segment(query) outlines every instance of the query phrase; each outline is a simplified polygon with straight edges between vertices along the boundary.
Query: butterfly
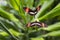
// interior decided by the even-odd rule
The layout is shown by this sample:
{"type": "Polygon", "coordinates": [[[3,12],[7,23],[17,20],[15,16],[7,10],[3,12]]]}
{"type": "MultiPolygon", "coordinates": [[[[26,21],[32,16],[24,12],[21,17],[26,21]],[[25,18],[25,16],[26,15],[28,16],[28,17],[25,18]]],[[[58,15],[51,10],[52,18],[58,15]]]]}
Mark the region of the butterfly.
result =
{"type": "Polygon", "coordinates": [[[47,24],[46,24],[42,22],[30,22],[32,23],[28,23],[27,26],[28,27],[38,26],[39,27],[47,27],[47,24]]]}
{"type": "Polygon", "coordinates": [[[30,15],[34,16],[35,15],[36,15],[39,10],[40,10],[41,6],[39,6],[34,10],[31,9],[27,7],[22,8],[26,11],[24,12],[26,12],[30,15]]]}

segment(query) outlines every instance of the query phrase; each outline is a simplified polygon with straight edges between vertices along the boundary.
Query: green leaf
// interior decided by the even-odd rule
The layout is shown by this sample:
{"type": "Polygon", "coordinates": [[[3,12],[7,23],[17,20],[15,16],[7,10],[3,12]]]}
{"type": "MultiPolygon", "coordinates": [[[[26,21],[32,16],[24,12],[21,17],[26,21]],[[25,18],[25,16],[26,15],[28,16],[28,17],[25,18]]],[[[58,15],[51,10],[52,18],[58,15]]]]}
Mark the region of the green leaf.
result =
{"type": "Polygon", "coordinates": [[[31,40],[45,40],[41,37],[36,37],[38,38],[31,38],[31,40]]]}
{"type": "Polygon", "coordinates": [[[33,6],[34,0],[26,0],[27,2],[26,1],[27,7],[32,8],[33,6]]]}
{"type": "Polygon", "coordinates": [[[18,21],[18,19],[12,14],[7,12],[0,8],[0,15],[3,17],[13,21],[18,21]]]}
{"type": "Polygon", "coordinates": [[[13,35],[17,37],[23,35],[23,33],[21,33],[12,29],[9,29],[9,30],[13,35]]]}
{"type": "MultiPolygon", "coordinates": [[[[18,27],[15,26],[13,22],[6,20],[3,19],[2,21],[2,17],[0,20],[1,21],[6,25],[6,27],[10,29],[11,28],[17,31],[19,31],[18,27]]],[[[0,24],[0,26],[1,26],[1,25],[0,24]]]]}
{"type": "MultiPolygon", "coordinates": [[[[37,4],[38,4],[38,7],[40,5],[42,6],[44,4],[45,1],[49,1],[49,0],[39,0],[37,4]]],[[[36,6],[37,6],[37,5],[36,6]]]]}
{"type": "Polygon", "coordinates": [[[13,39],[18,40],[16,37],[20,36],[20,33],[21,33],[22,36],[23,34],[21,32],[16,31],[10,28],[7,28],[4,24],[4,23],[0,21],[1,24],[3,29],[4,29],[4,31],[10,35],[13,39]]]}
{"type": "Polygon", "coordinates": [[[20,0],[7,0],[7,1],[15,10],[19,11],[20,0]]]}
{"type": "Polygon", "coordinates": [[[5,31],[10,35],[14,38],[12,39],[16,39],[17,40],[17,38],[13,35],[12,34],[9,30],[4,24],[4,22],[3,24],[0,20],[0,23],[5,31]]]}
{"type": "Polygon", "coordinates": [[[4,31],[1,31],[0,34],[1,35],[6,37],[10,35],[4,31]]]}
{"type": "MultiPolygon", "coordinates": [[[[14,36],[18,37],[24,34],[22,33],[20,33],[12,29],[9,29],[9,30],[14,36]]],[[[1,31],[0,34],[1,35],[5,37],[9,36],[9,34],[5,31],[1,31]]]]}
{"type": "Polygon", "coordinates": [[[41,3],[40,0],[36,1],[38,0],[34,0],[33,5],[33,7],[41,6],[38,4],[41,3]]]}
{"type": "Polygon", "coordinates": [[[39,18],[40,22],[42,20],[51,19],[55,17],[60,15],[60,2],[56,7],[49,12],[47,13],[43,16],[39,18]]]}
{"type": "Polygon", "coordinates": [[[43,28],[43,30],[52,31],[60,30],[60,22],[58,22],[45,28],[43,28]]]}
{"type": "MultiPolygon", "coordinates": [[[[6,40],[8,38],[5,38],[9,36],[6,36],[0,35],[0,40],[6,40]]],[[[4,34],[4,33],[3,32],[3,34],[4,34]]]]}
{"type": "Polygon", "coordinates": [[[47,1],[48,0],[44,1],[44,3],[41,8],[39,12],[37,13],[35,17],[37,18],[42,16],[47,13],[46,12],[50,7],[53,3],[55,1],[53,0],[49,0],[47,1]]]}
{"type": "Polygon", "coordinates": [[[42,36],[45,36],[43,37],[52,36],[60,36],[60,29],[59,31],[55,31],[48,33],[42,36]]]}

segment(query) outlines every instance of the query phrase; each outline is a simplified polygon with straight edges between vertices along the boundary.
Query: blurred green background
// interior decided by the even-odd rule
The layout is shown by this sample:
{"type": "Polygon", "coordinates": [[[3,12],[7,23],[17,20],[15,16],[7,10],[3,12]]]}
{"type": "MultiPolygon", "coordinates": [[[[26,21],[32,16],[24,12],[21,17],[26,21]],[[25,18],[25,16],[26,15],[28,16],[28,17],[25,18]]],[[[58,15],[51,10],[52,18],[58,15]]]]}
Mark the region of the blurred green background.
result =
{"type": "Polygon", "coordinates": [[[60,0],[0,0],[0,40],[60,40],[60,0]],[[24,9],[24,7],[26,7],[32,10],[33,10],[34,7],[35,9],[39,6],[41,6],[40,10],[38,11],[36,15],[32,16],[28,14],[30,13],[27,13],[24,9]],[[41,22],[41,26],[42,24],[43,23],[47,25],[46,27],[44,26],[45,27],[42,26],[40,27],[36,26],[30,27],[30,24],[28,28],[27,24],[30,23],[37,22],[35,21],[40,22],[41,22]]]}

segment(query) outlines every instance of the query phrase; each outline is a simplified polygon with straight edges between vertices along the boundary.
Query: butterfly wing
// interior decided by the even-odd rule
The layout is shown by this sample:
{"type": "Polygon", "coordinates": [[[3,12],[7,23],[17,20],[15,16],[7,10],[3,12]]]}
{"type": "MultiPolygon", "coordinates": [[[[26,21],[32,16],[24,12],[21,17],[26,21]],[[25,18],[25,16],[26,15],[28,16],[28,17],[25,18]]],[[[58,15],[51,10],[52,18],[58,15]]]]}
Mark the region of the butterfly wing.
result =
{"type": "Polygon", "coordinates": [[[29,9],[31,8],[25,7],[23,8],[25,11],[26,12],[30,15],[32,16],[36,15],[39,10],[40,10],[41,6],[39,6],[34,10],[29,9]]]}
{"type": "Polygon", "coordinates": [[[29,8],[25,7],[23,7],[24,10],[26,10],[24,11],[28,13],[30,10],[29,8]]]}
{"type": "Polygon", "coordinates": [[[25,11],[26,12],[30,15],[35,15],[37,13],[36,10],[32,10],[29,8],[25,7],[23,8],[25,11]]]}
{"type": "Polygon", "coordinates": [[[41,6],[38,6],[36,9],[37,13],[41,8],[41,6]]]}

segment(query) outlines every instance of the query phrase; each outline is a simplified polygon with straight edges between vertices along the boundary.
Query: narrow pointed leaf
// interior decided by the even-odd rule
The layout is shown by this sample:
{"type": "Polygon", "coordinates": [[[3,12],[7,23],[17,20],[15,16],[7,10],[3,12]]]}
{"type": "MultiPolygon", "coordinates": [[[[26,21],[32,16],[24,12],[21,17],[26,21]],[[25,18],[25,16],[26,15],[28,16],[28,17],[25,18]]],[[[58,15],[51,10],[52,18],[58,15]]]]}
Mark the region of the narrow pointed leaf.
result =
{"type": "Polygon", "coordinates": [[[58,22],[54,24],[47,27],[48,28],[43,28],[43,30],[52,31],[60,30],[60,22],[58,22]]]}
{"type": "Polygon", "coordinates": [[[45,35],[44,34],[45,37],[50,36],[60,36],[60,29],[59,31],[55,31],[48,33],[45,35]]]}
{"type": "Polygon", "coordinates": [[[50,8],[50,6],[53,4],[54,0],[47,0],[49,1],[46,0],[42,6],[40,10],[36,15],[35,17],[37,18],[43,16],[45,13],[46,15],[46,11],[50,8]]]}
{"type": "Polygon", "coordinates": [[[41,37],[37,37],[35,38],[31,38],[31,40],[45,40],[41,37]]]}
{"type": "Polygon", "coordinates": [[[3,17],[13,21],[18,21],[18,19],[12,14],[7,12],[0,8],[0,15],[3,17]]]}
{"type": "Polygon", "coordinates": [[[15,10],[19,11],[19,8],[20,0],[7,0],[7,1],[15,10]]]}
{"type": "Polygon", "coordinates": [[[30,8],[32,8],[34,3],[34,0],[26,0],[26,6],[30,8]]]}
{"type": "Polygon", "coordinates": [[[60,15],[60,2],[56,7],[49,12],[45,14],[45,15],[39,18],[40,22],[42,20],[48,19],[51,19],[55,17],[60,15]]]}

